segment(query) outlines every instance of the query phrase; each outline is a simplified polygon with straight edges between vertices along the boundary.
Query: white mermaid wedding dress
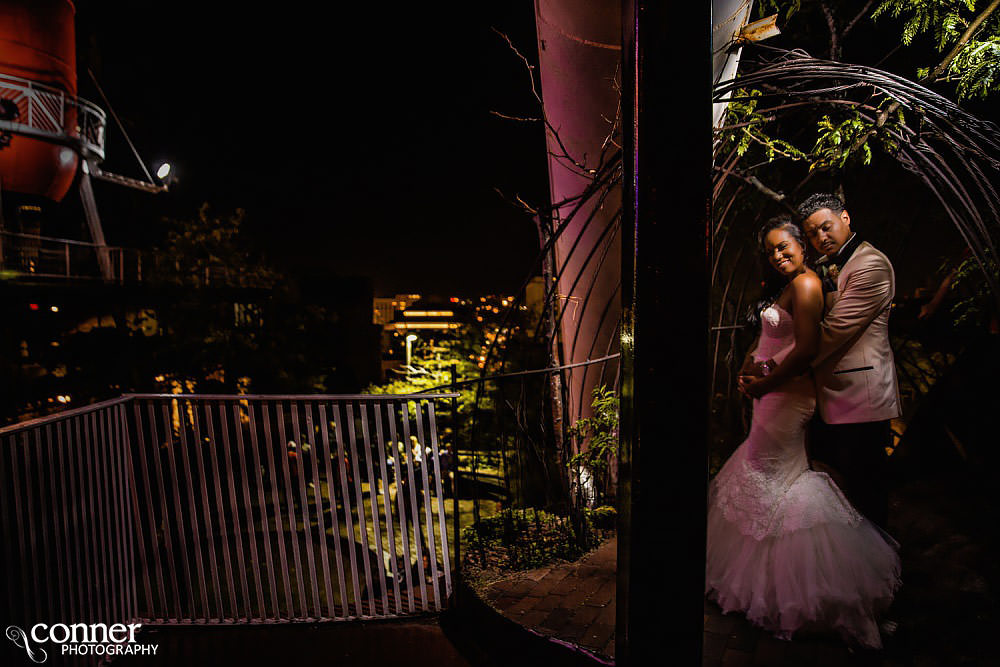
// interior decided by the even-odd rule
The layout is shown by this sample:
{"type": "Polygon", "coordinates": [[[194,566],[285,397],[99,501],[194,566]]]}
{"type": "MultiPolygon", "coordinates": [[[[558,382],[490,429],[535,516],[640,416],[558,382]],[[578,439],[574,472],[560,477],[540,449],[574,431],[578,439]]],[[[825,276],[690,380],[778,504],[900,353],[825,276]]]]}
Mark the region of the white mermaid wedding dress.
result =
{"type": "MultiPolygon", "coordinates": [[[[750,621],[788,640],[798,630],[836,631],[849,643],[871,648],[882,648],[877,618],[888,607],[899,585],[898,543],[857,512],[827,474],[810,470],[805,449],[805,430],[815,410],[815,390],[810,376],[798,377],[754,402],[751,432],[710,484],[707,532],[706,592],[726,612],[744,612],[750,621]]],[[[774,305],[764,313],[760,340],[754,358],[762,361],[794,343],[792,316],[774,305]]]]}

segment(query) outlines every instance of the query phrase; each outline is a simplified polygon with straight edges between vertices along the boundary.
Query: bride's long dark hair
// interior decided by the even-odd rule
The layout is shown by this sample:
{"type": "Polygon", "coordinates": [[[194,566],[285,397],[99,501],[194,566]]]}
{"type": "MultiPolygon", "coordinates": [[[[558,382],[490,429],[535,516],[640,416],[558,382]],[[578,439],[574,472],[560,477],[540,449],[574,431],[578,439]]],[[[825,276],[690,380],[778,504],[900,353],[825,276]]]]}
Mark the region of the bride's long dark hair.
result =
{"type": "Polygon", "coordinates": [[[778,273],[770,264],[767,259],[766,237],[772,230],[781,229],[790,234],[806,252],[807,248],[802,230],[792,219],[790,215],[780,215],[770,218],[759,230],[756,237],[762,276],[762,288],[760,296],[749,308],[746,314],[746,320],[751,326],[756,327],[760,324],[760,313],[774,303],[788,283],[787,278],[778,273]]]}

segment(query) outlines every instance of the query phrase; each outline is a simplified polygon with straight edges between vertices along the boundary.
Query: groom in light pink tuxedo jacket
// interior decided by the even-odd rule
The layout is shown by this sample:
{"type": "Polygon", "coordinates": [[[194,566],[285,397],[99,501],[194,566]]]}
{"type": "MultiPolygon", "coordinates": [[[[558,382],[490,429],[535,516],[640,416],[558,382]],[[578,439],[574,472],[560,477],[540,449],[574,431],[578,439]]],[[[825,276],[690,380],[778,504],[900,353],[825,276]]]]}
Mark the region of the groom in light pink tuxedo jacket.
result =
{"type": "Polygon", "coordinates": [[[887,473],[887,449],[892,443],[891,420],[901,414],[894,360],[888,333],[889,312],[895,289],[894,270],[887,257],[851,230],[850,217],[839,197],[828,194],[814,194],[798,207],[802,229],[811,245],[823,255],[816,268],[823,281],[826,305],[818,354],[811,363],[816,384],[819,419],[815,420],[810,431],[810,458],[832,469],[844,492],[860,512],[884,529],[888,512],[887,473]]]}

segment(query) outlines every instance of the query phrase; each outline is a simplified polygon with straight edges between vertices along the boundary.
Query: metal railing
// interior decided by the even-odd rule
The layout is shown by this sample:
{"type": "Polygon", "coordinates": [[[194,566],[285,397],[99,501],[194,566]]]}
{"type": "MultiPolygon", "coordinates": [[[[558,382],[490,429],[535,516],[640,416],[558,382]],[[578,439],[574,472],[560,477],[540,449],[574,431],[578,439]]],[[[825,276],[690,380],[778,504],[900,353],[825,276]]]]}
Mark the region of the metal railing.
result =
{"type": "Polygon", "coordinates": [[[462,568],[504,571],[522,570],[560,559],[574,560],[613,533],[613,514],[610,521],[592,520],[594,507],[615,504],[616,460],[594,461],[594,467],[572,461],[582,444],[559,414],[574,373],[593,373],[596,385],[617,388],[620,353],[565,365],[488,375],[459,382],[453,373],[453,382],[426,391],[444,389],[473,391],[475,398],[470,417],[462,421],[458,440],[463,443],[461,473],[457,489],[471,510],[456,529],[462,534],[462,568]]]}
{"type": "Polygon", "coordinates": [[[133,518],[128,500],[130,463],[124,411],[125,399],[116,399],[0,430],[0,493],[6,581],[6,602],[10,620],[17,622],[118,622],[135,617],[136,599],[133,581],[133,518]]]}
{"type": "Polygon", "coordinates": [[[455,394],[400,396],[266,396],[132,395],[0,429],[0,509],[6,564],[6,604],[12,620],[24,622],[141,622],[149,624],[262,623],[389,617],[444,609],[452,592],[452,566],[443,487],[451,468],[439,445],[435,401],[455,398],[455,394]]]}
{"type": "Polygon", "coordinates": [[[35,279],[105,280],[101,270],[100,255],[105,255],[110,269],[109,281],[120,284],[146,282],[192,287],[218,287],[267,288],[271,282],[251,272],[231,268],[218,263],[195,265],[182,265],[177,259],[155,251],[113,246],[104,246],[90,242],[0,230],[0,270],[18,278],[35,279]]]}
{"type": "Polygon", "coordinates": [[[88,242],[0,230],[0,270],[29,278],[78,279],[102,279],[98,254],[103,253],[107,255],[113,281],[120,283],[142,280],[142,257],[137,251],[119,247],[103,246],[88,242]]]}
{"type": "Polygon", "coordinates": [[[10,131],[75,147],[86,156],[93,156],[102,161],[105,155],[105,138],[106,114],[100,107],[84,99],[69,95],[60,89],[8,74],[0,74],[0,99],[8,100],[16,106],[16,115],[0,120],[0,131],[10,131]]]}

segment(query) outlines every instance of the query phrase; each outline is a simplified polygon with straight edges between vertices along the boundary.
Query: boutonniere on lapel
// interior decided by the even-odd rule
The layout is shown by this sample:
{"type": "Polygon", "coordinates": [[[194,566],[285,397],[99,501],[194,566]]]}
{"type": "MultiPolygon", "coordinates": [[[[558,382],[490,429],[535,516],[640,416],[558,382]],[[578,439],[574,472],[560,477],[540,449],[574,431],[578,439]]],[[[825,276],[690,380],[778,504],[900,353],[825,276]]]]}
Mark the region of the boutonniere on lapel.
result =
{"type": "Polygon", "coordinates": [[[837,291],[837,279],[841,268],[837,264],[827,261],[818,264],[816,268],[818,275],[820,276],[824,293],[829,292],[837,291]]]}

